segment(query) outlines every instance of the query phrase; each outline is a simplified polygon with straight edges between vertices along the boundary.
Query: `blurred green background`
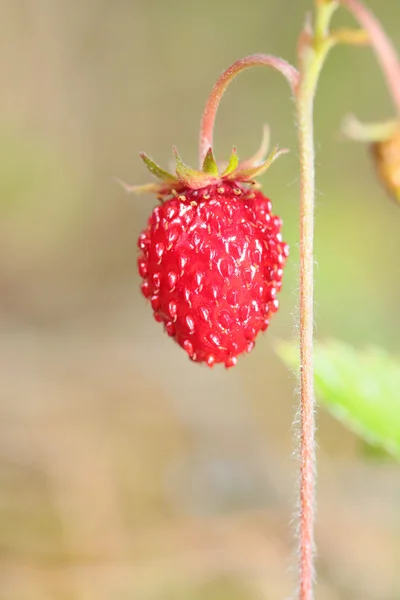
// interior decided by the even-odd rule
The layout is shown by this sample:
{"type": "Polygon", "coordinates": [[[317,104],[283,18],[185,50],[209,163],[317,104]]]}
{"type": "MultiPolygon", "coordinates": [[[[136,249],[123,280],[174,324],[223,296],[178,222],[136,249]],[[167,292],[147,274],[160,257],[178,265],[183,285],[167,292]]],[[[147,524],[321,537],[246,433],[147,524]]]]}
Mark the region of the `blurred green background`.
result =
{"type": "MultiPolygon", "coordinates": [[[[291,247],[279,312],[253,352],[232,370],[208,370],[188,361],[185,354],[163,334],[138,290],[136,240],[155,202],[151,196],[129,197],[116,184],[114,176],[135,184],[149,181],[137,154],[143,149],[166,167],[176,143],[185,161],[196,165],[198,125],[206,98],[219,73],[243,54],[270,51],[295,62],[296,39],[311,0],[184,1],[92,0],[1,0],[0,45],[0,378],[0,600],[240,600],[288,598],[295,583],[294,531],[297,463],[292,423],[296,416],[295,381],[273,352],[275,341],[295,334],[298,280],[298,173],[294,111],[286,83],[275,73],[257,69],[241,75],[231,86],[217,119],[216,156],[225,159],[234,143],[244,159],[258,147],[263,122],[270,122],[273,142],[293,149],[262,178],[263,189],[284,221],[284,235],[291,247]]],[[[316,106],[317,185],[316,242],[316,329],[318,338],[336,337],[360,347],[373,342],[399,354],[399,259],[400,209],[386,197],[376,179],[367,148],[344,140],[340,132],[341,117],[352,111],[365,121],[391,117],[393,109],[371,49],[340,48],[332,52],[322,76],[316,106]]],[[[400,600],[400,474],[398,465],[365,461],[357,439],[322,410],[318,415],[318,450],[317,597],[321,600],[400,600]]],[[[400,48],[400,6],[397,0],[369,0],[400,48]]],[[[353,24],[342,10],[334,23],[353,24]]]]}

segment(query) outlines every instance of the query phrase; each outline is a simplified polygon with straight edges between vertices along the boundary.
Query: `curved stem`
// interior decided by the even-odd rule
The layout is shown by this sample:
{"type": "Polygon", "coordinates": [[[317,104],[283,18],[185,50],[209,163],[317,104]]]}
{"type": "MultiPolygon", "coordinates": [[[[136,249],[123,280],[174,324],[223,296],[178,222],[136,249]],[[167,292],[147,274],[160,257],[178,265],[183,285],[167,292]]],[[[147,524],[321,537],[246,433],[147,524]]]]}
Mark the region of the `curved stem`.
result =
{"type": "Polygon", "coordinates": [[[340,0],[341,4],[347,7],[359,23],[368,33],[376,55],[379,62],[384,73],[387,84],[397,111],[400,115],[400,62],[395,47],[389,38],[378,20],[371,11],[366,8],[359,0],[340,0]]]}
{"type": "Polygon", "coordinates": [[[201,123],[199,152],[201,165],[208,150],[213,144],[213,133],[216,114],[222,97],[230,82],[241,72],[249,67],[258,66],[268,66],[276,69],[284,75],[294,93],[297,87],[299,78],[299,74],[295,67],[286,61],[275,56],[263,54],[254,54],[239,60],[223,72],[215,84],[206,104],[201,123]]]}

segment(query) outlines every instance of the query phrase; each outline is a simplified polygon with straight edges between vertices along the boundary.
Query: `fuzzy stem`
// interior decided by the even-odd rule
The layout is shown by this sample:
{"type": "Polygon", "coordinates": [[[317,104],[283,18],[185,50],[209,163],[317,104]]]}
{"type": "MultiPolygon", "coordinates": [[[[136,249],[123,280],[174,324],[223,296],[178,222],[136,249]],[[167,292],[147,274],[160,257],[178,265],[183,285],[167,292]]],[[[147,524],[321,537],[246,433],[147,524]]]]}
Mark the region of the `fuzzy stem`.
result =
{"type": "Polygon", "coordinates": [[[313,384],[313,273],[314,261],[313,254],[315,175],[315,165],[313,131],[313,114],[314,86],[308,77],[304,77],[300,85],[297,108],[300,168],[300,363],[301,367],[300,378],[300,525],[299,537],[300,553],[299,577],[300,585],[299,596],[300,600],[311,600],[313,596],[314,509],[315,503],[315,422],[314,418],[315,404],[313,384]]]}
{"type": "Polygon", "coordinates": [[[307,46],[301,46],[301,59],[300,80],[296,98],[300,169],[300,363],[301,367],[300,376],[300,505],[299,558],[299,600],[313,600],[314,556],[315,475],[315,411],[313,353],[313,320],[314,259],[313,250],[315,190],[315,162],[313,120],[314,99],[319,75],[325,58],[332,44],[327,35],[329,22],[335,8],[335,3],[319,5],[317,11],[314,36],[307,46]]]}
{"type": "Polygon", "coordinates": [[[395,48],[393,44],[380,23],[373,13],[369,10],[358,0],[340,0],[341,4],[347,7],[361,26],[366,30],[369,35],[370,40],[385,77],[389,90],[398,113],[400,114],[400,62],[395,48]]]}
{"type": "Polygon", "coordinates": [[[282,73],[287,80],[294,93],[298,85],[299,73],[293,66],[283,59],[271,55],[261,54],[254,54],[239,60],[224,71],[215,84],[209,97],[206,104],[201,123],[199,152],[201,165],[208,150],[213,144],[213,134],[216,115],[221,99],[230,82],[241,72],[249,67],[258,66],[268,66],[274,68],[282,73]]]}

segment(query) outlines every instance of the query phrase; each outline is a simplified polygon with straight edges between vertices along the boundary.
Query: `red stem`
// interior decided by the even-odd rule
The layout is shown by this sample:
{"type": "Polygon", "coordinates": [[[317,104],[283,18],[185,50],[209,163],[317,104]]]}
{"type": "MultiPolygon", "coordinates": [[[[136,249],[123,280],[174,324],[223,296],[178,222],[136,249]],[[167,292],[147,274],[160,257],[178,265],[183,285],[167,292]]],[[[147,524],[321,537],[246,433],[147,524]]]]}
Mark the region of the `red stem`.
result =
{"type": "Polygon", "coordinates": [[[215,84],[206,104],[202,119],[200,133],[200,143],[199,152],[201,165],[208,150],[213,144],[213,133],[216,115],[221,99],[230,82],[242,71],[248,67],[257,66],[268,66],[276,69],[284,75],[294,93],[297,87],[299,78],[299,74],[296,68],[283,59],[271,55],[261,54],[254,54],[239,60],[223,72],[215,84]]]}
{"type": "Polygon", "coordinates": [[[371,11],[364,6],[359,0],[340,0],[343,5],[345,5],[359,23],[368,33],[376,55],[379,62],[384,73],[388,88],[391,93],[397,112],[400,113],[400,62],[395,47],[378,20],[371,11]]]}
{"type": "Polygon", "coordinates": [[[313,327],[314,323],[313,308],[314,278],[313,272],[314,264],[313,252],[315,185],[315,163],[313,121],[313,105],[318,75],[323,59],[315,55],[315,60],[302,72],[297,95],[297,117],[299,140],[300,178],[300,321],[299,325],[300,341],[300,512],[299,551],[300,566],[299,581],[299,600],[313,600],[313,589],[315,481],[315,423],[314,419],[315,403],[313,380],[313,327]]]}

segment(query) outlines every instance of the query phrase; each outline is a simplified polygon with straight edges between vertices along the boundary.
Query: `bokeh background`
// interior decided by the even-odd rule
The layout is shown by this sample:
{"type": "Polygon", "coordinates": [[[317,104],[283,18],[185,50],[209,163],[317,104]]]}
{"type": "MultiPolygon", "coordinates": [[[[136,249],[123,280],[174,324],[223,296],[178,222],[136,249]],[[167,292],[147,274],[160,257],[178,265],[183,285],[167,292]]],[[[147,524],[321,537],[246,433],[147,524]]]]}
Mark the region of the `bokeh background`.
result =
{"type": "MultiPolygon", "coordinates": [[[[255,350],[231,370],[208,370],[188,361],[184,353],[164,335],[138,291],[136,240],[155,201],[151,196],[129,197],[116,185],[115,176],[135,184],[149,180],[137,152],[145,150],[163,165],[170,163],[172,143],[177,145],[186,162],[196,164],[198,125],[206,98],[220,71],[241,56],[258,51],[273,52],[295,62],[296,38],[311,1],[262,0],[203,2],[118,0],[0,0],[0,600],[265,600],[290,597],[295,581],[294,547],[297,481],[295,380],[274,354],[274,343],[295,336],[298,280],[298,170],[293,106],[284,79],[261,68],[241,75],[230,88],[217,119],[216,154],[224,160],[234,143],[244,158],[258,147],[263,122],[271,124],[273,141],[293,149],[262,178],[263,188],[284,220],[284,236],[292,248],[278,314],[255,350]]],[[[316,220],[316,326],[318,338],[336,337],[361,347],[373,342],[399,354],[399,259],[400,211],[376,182],[367,147],[346,141],[340,133],[341,117],[352,111],[365,121],[391,117],[394,110],[371,50],[340,48],[332,52],[322,76],[316,106],[318,193],[316,220]]],[[[318,448],[317,597],[321,600],[400,600],[400,474],[398,465],[365,460],[358,440],[321,409],[318,415],[318,448]]],[[[397,0],[368,2],[380,16],[400,48],[400,6],[397,0]]],[[[334,23],[353,24],[343,11],[334,23]]]]}

